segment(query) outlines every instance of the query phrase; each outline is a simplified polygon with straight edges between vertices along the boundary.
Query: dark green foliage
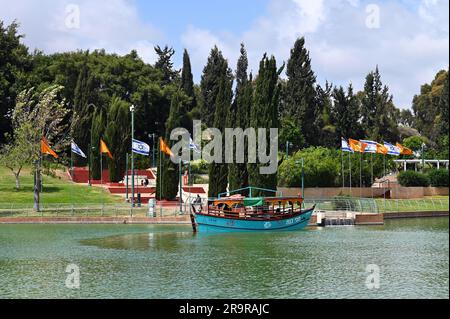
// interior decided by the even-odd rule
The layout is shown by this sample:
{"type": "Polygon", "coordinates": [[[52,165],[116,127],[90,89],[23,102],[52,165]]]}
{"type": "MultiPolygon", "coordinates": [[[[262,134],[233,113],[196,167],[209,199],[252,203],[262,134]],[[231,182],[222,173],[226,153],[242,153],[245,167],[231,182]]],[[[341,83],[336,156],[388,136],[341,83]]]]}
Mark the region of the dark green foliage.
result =
{"type": "MultiPolygon", "coordinates": [[[[342,172],[342,160],[344,164],[345,187],[349,187],[350,182],[349,159],[350,157],[352,176],[352,187],[359,187],[360,183],[360,166],[362,163],[362,187],[369,187],[372,183],[372,164],[374,179],[382,177],[384,174],[383,156],[376,154],[363,154],[362,159],[359,154],[344,153],[343,157],[339,150],[320,147],[311,147],[296,153],[280,165],[279,170],[279,186],[286,187],[301,187],[301,166],[300,162],[303,157],[304,162],[305,182],[305,187],[343,187],[342,172]]],[[[388,170],[394,167],[391,157],[386,159],[386,169],[388,170]]]]}
{"type": "Polygon", "coordinates": [[[316,82],[316,78],[314,73],[311,68],[311,63],[309,53],[305,47],[305,39],[302,37],[296,41],[292,50],[291,55],[288,61],[286,73],[288,80],[285,92],[285,104],[282,113],[282,117],[286,116],[298,120],[298,126],[302,128],[302,131],[306,145],[317,145],[317,137],[318,129],[315,125],[315,120],[320,113],[315,102],[315,90],[314,86],[316,82]]]}
{"type": "Polygon", "coordinates": [[[358,97],[354,95],[352,85],[350,85],[345,93],[344,87],[334,88],[333,93],[334,105],[332,109],[332,116],[336,129],[336,136],[338,139],[335,145],[339,145],[341,138],[348,139],[348,138],[359,139],[363,137],[360,125],[360,106],[358,97]]]}
{"type": "MultiPolygon", "coordinates": [[[[241,128],[243,131],[249,127],[250,113],[252,104],[253,92],[252,83],[247,74],[248,62],[247,53],[243,44],[241,46],[241,55],[237,64],[235,98],[228,115],[227,124],[227,128],[241,128]]],[[[245,159],[243,164],[235,163],[229,165],[228,170],[229,189],[232,190],[241,189],[248,186],[248,174],[246,162],[247,162],[247,157],[244,152],[245,159]]],[[[246,151],[248,148],[248,144],[246,140],[244,148],[246,151]]]]}
{"type": "Polygon", "coordinates": [[[155,64],[155,68],[160,71],[163,75],[163,79],[162,84],[164,85],[168,85],[176,81],[179,76],[179,72],[174,70],[173,65],[172,58],[175,53],[175,50],[166,46],[162,49],[159,45],[154,48],[158,56],[158,60],[155,64]]]}
{"type": "Polygon", "coordinates": [[[101,176],[100,171],[100,156],[99,151],[100,139],[102,139],[106,126],[106,115],[102,109],[98,109],[93,115],[91,128],[92,134],[91,145],[90,143],[91,148],[89,154],[91,169],[92,179],[96,180],[100,180],[101,176]]]}
{"type": "Polygon", "coordinates": [[[191,98],[187,111],[191,112],[193,108],[195,108],[197,104],[197,102],[194,90],[193,74],[192,74],[190,58],[188,53],[187,50],[184,50],[183,59],[183,67],[181,75],[181,88],[188,97],[191,98]]]}
{"type": "MultiPolygon", "coordinates": [[[[216,128],[222,132],[225,132],[226,122],[227,117],[230,111],[232,96],[232,84],[233,80],[230,69],[228,67],[226,62],[220,76],[218,93],[216,98],[215,107],[214,120],[213,127],[216,128]]],[[[220,194],[226,192],[228,184],[228,164],[225,164],[225,144],[223,140],[222,147],[222,163],[211,163],[209,169],[209,186],[208,197],[216,197],[220,194]]]]}
{"type": "Polygon", "coordinates": [[[122,180],[125,172],[126,160],[126,154],[131,152],[131,128],[129,110],[130,105],[126,102],[117,97],[113,97],[108,113],[107,122],[104,139],[109,149],[112,154],[113,158],[108,160],[109,176],[111,182],[118,182],[122,180]]]}
{"type": "Polygon", "coordinates": [[[231,77],[231,70],[228,69],[228,63],[223,56],[221,51],[215,46],[211,51],[206,66],[204,67],[200,85],[201,93],[201,119],[207,127],[213,127],[217,97],[222,77],[226,73],[231,77]]]}
{"type": "Polygon", "coordinates": [[[399,133],[398,130],[398,121],[400,117],[400,111],[393,105],[393,98],[387,86],[383,86],[378,68],[377,66],[375,71],[371,72],[366,76],[366,80],[361,97],[361,104],[362,126],[365,136],[371,140],[382,141],[394,141],[398,140],[399,133]]]}
{"type": "Polygon", "coordinates": [[[438,140],[440,135],[446,132],[448,133],[448,83],[447,85],[447,91],[445,94],[445,86],[448,81],[448,72],[444,70],[440,70],[436,75],[435,79],[429,84],[424,84],[421,88],[419,95],[414,96],[412,109],[413,107],[415,118],[415,125],[419,132],[426,137],[433,143],[434,143],[438,140]],[[447,110],[446,112],[445,102],[447,98],[447,110]]]}
{"type": "Polygon", "coordinates": [[[429,181],[432,187],[449,187],[449,171],[445,169],[437,169],[430,171],[428,174],[429,181]]]}
{"type": "Polygon", "coordinates": [[[419,172],[411,171],[402,171],[404,172],[400,172],[397,178],[401,186],[408,187],[426,187],[430,185],[429,179],[427,175],[419,172]]]}
{"type": "Polygon", "coordinates": [[[18,23],[14,22],[6,27],[0,19],[0,145],[5,142],[5,133],[11,133],[11,120],[9,115],[15,105],[17,94],[22,90],[26,77],[32,66],[30,56],[26,47],[20,43],[23,36],[18,33],[18,23]]]}
{"type": "MultiPolygon", "coordinates": [[[[93,103],[97,103],[95,90],[96,84],[93,76],[90,72],[86,63],[85,63],[80,71],[78,78],[77,85],[75,89],[73,113],[74,115],[73,132],[72,137],[77,144],[82,149],[87,149],[90,141],[90,130],[92,123],[92,114],[94,109],[99,106],[93,103]]],[[[76,164],[79,166],[85,166],[86,161],[81,158],[77,158],[76,164]]]]}
{"type": "MultiPolygon", "coordinates": [[[[160,174],[159,161],[158,164],[158,176],[162,178],[162,184],[158,178],[157,181],[157,198],[163,198],[161,199],[171,200],[175,199],[179,188],[179,163],[173,163],[171,159],[168,155],[162,154],[161,162],[162,174],[160,174]]],[[[187,128],[183,125],[186,123],[187,111],[189,105],[190,99],[184,94],[182,90],[180,90],[173,95],[170,112],[170,115],[166,123],[166,132],[165,141],[171,148],[177,141],[170,141],[170,135],[173,129],[178,128],[187,128]]]]}
{"type": "MultiPolygon", "coordinates": [[[[264,55],[260,63],[258,75],[255,82],[254,95],[252,108],[250,114],[250,127],[257,129],[262,128],[266,128],[266,137],[267,145],[266,154],[270,153],[269,149],[271,141],[270,142],[269,128],[279,128],[278,117],[279,95],[281,87],[278,81],[278,72],[275,59],[272,55],[271,59],[264,55]]],[[[263,165],[259,164],[248,164],[249,184],[250,186],[268,189],[276,189],[277,183],[277,174],[265,175],[260,173],[260,167],[263,165]]],[[[255,196],[260,194],[256,191],[255,196]]]]}

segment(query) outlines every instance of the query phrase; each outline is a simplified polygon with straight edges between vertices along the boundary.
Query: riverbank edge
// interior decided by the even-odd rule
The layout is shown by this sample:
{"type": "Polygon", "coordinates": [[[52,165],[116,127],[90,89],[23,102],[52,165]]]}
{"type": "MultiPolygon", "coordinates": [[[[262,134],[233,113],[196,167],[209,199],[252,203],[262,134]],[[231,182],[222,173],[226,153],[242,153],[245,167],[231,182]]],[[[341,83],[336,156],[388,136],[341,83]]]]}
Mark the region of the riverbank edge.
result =
{"type": "MultiPolygon", "coordinates": [[[[134,225],[138,224],[159,225],[190,225],[191,223],[189,215],[181,215],[183,216],[169,217],[158,217],[154,218],[140,217],[61,217],[0,217],[0,224],[129,224],[134,225]]],[[[450,212],[440,211],[429,211],[427,212],[399,212],[379,214],[369,216],[367,215],[357,215],[360,217],[366,219],[370,217],[377,220],[361,220],[355,224],[357,225],[379,225],[384,223],[380,219],[393,219],[416,218],[441,217],[448,217],[450,212]]],[[[312,218],[310,226],[314,226],[317,225],[312,218]]]]}

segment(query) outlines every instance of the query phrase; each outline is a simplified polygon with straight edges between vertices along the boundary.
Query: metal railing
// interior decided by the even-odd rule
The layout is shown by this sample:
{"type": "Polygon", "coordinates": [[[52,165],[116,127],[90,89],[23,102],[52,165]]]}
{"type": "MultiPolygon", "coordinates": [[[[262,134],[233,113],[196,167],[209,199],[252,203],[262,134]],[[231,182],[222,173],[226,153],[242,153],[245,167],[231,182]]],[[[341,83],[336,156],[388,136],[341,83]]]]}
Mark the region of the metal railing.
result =
{"type": "MultiPolygon", "coordinates": [[[[133,207],[128,203],[109,204],[87,203],[83,204],[55,203],[49,204],[45,203],[41,203],[39,212],[33,211],[33,204],[9,203],[0,203],[0,218],[3,217],[170,217],[190,214],[192,210],[191,204],[197,199],[191,196],[186,202],[182,203],[181,210],[179,205],[174,203],[169,206],[164,206],[159,203],[155,204],[154,210],[150,215],[149,204],[143,204],[139,207],[133,207]]],[[[316,204],[316,211],[331,212],[350,212],[360,214],[389,213],[396,212],[424,212],[428,211],[449,212],[449,198],[403,199],[382,199],[339,197],[333,197],[331,198],[311,198],[305,199],[302,205],[303,208],[309,208],[316,204]]],[[[207,200],[202,199],[201,203],[204,208],[208,205],[207,200]]]]}

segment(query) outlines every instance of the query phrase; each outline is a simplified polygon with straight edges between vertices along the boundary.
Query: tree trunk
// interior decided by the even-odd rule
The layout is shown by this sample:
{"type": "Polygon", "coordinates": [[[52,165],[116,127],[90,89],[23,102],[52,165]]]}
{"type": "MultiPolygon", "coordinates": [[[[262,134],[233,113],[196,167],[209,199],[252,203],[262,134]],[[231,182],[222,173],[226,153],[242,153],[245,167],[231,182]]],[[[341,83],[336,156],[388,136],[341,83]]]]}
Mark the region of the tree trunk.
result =
{"type": "Polygon", "coordinates": [[[16,186],[16,190],[19,190],[20,188],[20,173],[14,173],[16,186]]]}
{"type": "Polygon", "coordinates": [[[37,212],[41,211],[40,210],[40,206],[39,204],[40,200],[39,195],[41,182],[40,173],[40,169],[39,162],[36,166],[34,181],[34,206],[33,210],[37,212]]]}

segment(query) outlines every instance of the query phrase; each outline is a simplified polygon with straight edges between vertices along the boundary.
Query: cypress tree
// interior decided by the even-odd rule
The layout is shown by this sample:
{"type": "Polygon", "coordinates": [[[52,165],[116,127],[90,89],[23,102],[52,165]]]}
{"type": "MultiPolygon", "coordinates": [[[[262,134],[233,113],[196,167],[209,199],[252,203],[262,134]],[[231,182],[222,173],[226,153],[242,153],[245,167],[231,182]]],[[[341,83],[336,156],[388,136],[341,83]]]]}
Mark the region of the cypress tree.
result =
{"type": "Polygon", "coordinates": [[[223,73],[228,67],[227,62],[223,56],[221,50],[220,52],[216,45],[211,51],[206,66],[204,67],[200,85],[201,91],[200,101],[201,107],[201,119],[206,126],[211,127],[213,126],[214,120],[216,103],[221,77],[223,73]]]}
{"type": "MultiPolygon", "coordinates": [[[[230,107],[232,98],[232,78],[231,71],[228,67],[226,61],[225,61],[219,81],[219,88],[215,104],[214,123],[214,127],[221,131],[223,135],[226,127],[226,120],[230,111],[230,107]]],[[[208,197],[217,197],[219,194],[227,191],[228,181],[228,166],[225,162],[225,141],[222,139],[222,163],[211,163],[209,167],[209,188],[208,197]]]]}
{"type": "Polygon", "coordinates": [[[104,131],[106,127],[106,117],[102,109],[97,109],[92,118],[92,122],[91,126],[92,134],[91,147],[92,147],[90,155],[90,160],[92,179],[96,180],[100,180],[101,177],[100,172],[100,156],[99,149],[100,139],[102,139],[104,131]]]}
{"type": "Polygon", "coordinates": [[[361,121],[365,136],[374,140],[392,140],[390,141],[398,140],[398,123],[400,116],[399,110],[394,106],[392,97],[387,86],[383,86],[378,68],[377,66],[375,71],[371,72],[367,75],[361,102],[361,111],[362,117],[361,121]]]}
{"type": "MultiPolygon", "coordinates": [[[[260,62],[259,73],[255,83],[253,103],[250,115],[250,126],[256,129],[263,128],[269,129],[279,127],[278,118],[279,94],[281,88],[278,82],[278,77],[279,73],[276,66],[276,61],[273,56],[269,59],[265,54],[260,62]]],[[[249,184],[254,187],[269,189],[276,189],[277,185],[277,174],[265,175],[260,173],[261,164],[248,164],[249,184]]],[[[266,152],[268,155],[271,142],[269,132],[267,132],[266,139],[268,142],[266,152]]],[[[255,192],[254,195],[263,194],[260,192],[255,192]]]]}
{"type": "MultiPolygon", "coordinates": [[[[176,198],[177,193],[179,189],[179,168],[178,163],[173,163],[170,157],[164,154],[160,154],[157,156],[162,156],[161,161],[162,174],[157,174],[159,178],[161,176],[162,180],[162,184],[157,177],[157,189],[156,198],[160,198],[168,200],[172,200],[176,198]]],[[[177,141],[170,141],[170,135],[173,129],[178,128],[186,128],[185,126],[187,114],[187,110],[190,99],[180,90],[174,94],[172,99],[169,117],[166,123],[166,132],[165,141],[171,148],[177,141]]],[[[158,171],[159,173],[159,161],[158,163],[158,171]]]]}
{"type": "MultiPolygon", "coordinates": [[[[74,95],[74,111],[76,123],[74,127],[76,128],[73,132],[73,138],[80,147],[82,149],[87,149],[90,138],[90,129],[92,121],[92,114],[88,104],[96,102],[95,93],[95,86],[96,82],[92,73],[90,72],[86,62],[85,62],[81,69],[78,77],[74,95]]],[[[75,157],[76,164],[84,164],[84,160],[80,157],[75,157]]],[[[86,52],[86,60],[88,54],[86,52]]]]}
{"type": "Polygon", "coordinates": [[[193,74],[192,74],[190,58],[188,53],[186,49],[184,50],[183,59],[183,67],[181,75],[181,87],[185,94],[192,99],[192,100],[189,106],[188,112],[192,110],[195,107],[196,103],[196,99],[194,89],[193,74]]]}
{"type": "Polygon", "coordinates": [[[294,118],[298,121],[298,125],[302,128],[303,137],[306,144],[305,146],[317,144],[317,129],[314,125],[317,115],[315,101],[315,90],[314,86],[316,82],[316,78],[314,73],[311,68],[311,62],[308,51],[305,47],[305,40],[304,37],[297,39],[291,52],[290,59],[288,60],[286,73],[288,81],[286,85],[285,108],[282,112],[283,116],[294,118]]]}
{"type": "MultiPolygon", "coordinates": [[[[252,103],[253,87],[252,89],[251,77],[250,80],[247,73],[248,63],[247,53],[243,44],[241,44],[241,55],[237,63],[235,98],[228,115],[227,124],[227,128],[240,128],[244,130],[249,127],[250,113],[252,103]]],[[[249,186],[248,181],[248,174],[246,162],[248,157],[246,153],[248,148],[248,141],[246,141],[244,145],[245,153],[244,152],[245,159],[244,164],[233,163],[229,165],[228,170],[229,189],[232,190],[241,189],[249,186]]]]}
{"type": "Polygon", "coordinates": [[[338,139],[336,146],[340,143],[340,138],[349,138],[358,139],[362,138],[359,122],[360,118],[360,113],[358,99],[353,93],[353,86],[350,84],[346,93],[342,86],[333,90],[333,95],[334,103],[332,111],[332,115],[336,130],[336,135],[338,139]]]}
{"type": "Polygon", "coordinates": [[[118,182],[123,179],[126,163],[126,154],[130,152],[130,144],[131,146],[130,133],[129,104],[117,97],[113,97],[108,113],[106,129],[104,138],[107,145],[113,156],[113,159],[109,159],[108,164],[110,182],[118,182]]]}

